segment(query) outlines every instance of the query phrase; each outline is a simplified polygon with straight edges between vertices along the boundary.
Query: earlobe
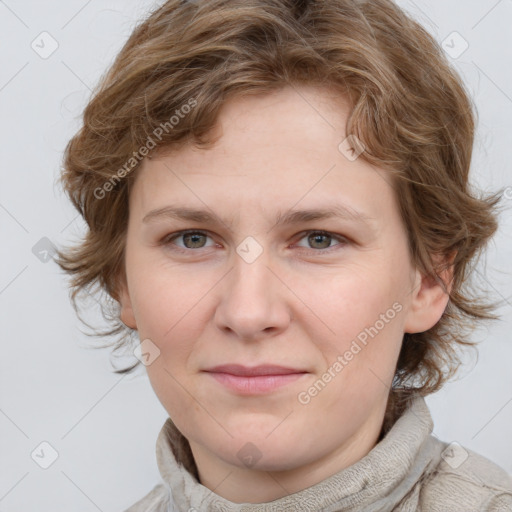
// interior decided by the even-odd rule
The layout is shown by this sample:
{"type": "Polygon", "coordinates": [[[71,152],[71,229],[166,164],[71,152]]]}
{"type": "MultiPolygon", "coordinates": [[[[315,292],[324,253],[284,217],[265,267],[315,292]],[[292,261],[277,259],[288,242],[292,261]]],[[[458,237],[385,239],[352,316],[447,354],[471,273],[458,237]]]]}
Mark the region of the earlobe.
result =
{"type": "Polygon", "coordinates": [[[119,301],[121,309],[120,312],[120,318],[123,323],[128,327],[132,329],[137,329],[136,322],[132,306],[131,301],[126,283],[122,283],[120,286],[119,297],[119,301]]]}
{"type": "Polygon", "coordinates": [[[416,279],[412,294],[411,304],[405,320],[404,329],[404,333],[418,333],[426,331],[434,326],[441,318],[445,310],[449,300],[449,293],[451,289],[452,269],[451,267],[442,272],[440,282],[431,276],[422,275],[417,269],[416,274],[416,279]],[[446,291],[443,285],[443,281],[446,285],[446,291]]]}

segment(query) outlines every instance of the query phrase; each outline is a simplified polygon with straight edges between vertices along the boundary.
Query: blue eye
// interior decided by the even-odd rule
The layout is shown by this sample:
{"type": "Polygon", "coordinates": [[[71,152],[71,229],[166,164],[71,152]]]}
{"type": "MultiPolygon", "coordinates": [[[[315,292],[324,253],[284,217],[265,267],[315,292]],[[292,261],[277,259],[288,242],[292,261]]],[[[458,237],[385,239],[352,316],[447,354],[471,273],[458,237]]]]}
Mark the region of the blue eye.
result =
{"type": "MultiPolygon", "coordinates": [[[[205,245],[207,238],[211,238],[206,231],[188,230],[167,235],[161,240],[161,244],[172,249],[170,250],[186,253],[199,249],[215,246],[215,244],[209,246],[205,245]],[[184,246],[180,246],[173,242],[178,239],[182,239],[184,246]]],[[[305,232],[300,240],[307,238],[309,244],[318,244],[322,247],[313,247],[306,248],[315,253],[327,252],[333,249],[338,245],[343,247],[349,242],[345,237],[328,232],[315,230],[317,231],[309,231],[305,232]],[[338,241],[338,244],[331,246],[331,241],[338,241]]]]}

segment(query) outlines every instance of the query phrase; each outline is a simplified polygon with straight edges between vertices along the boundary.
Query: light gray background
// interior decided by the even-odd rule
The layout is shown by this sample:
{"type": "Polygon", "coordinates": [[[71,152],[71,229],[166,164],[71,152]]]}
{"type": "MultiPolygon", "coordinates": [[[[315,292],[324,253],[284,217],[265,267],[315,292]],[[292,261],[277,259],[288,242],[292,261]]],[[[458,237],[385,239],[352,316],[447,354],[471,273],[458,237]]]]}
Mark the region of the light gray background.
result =
{"type": "MultiPolygon", "coordinates": [[[[143,370],[128,378],[111,373],[108,350],[91,350],[69,301],[65,278],[53,261],[43,262],[31,250],[44,236],[59,246],[78,239],[84,231],[84,224],[55,184],[65,144],[79,126],[79,116],[94,85],[123,44],[138,19],[156,3],[148,0],[72,0],[51,2],[0,0],[0,112],[1,168],[0,209],[1,234],[0,303],[2,338],[0,413],[0,511],[121,511],[142,497],[160,481],[154,452],[156,437],[167,415],[154,393],[143,370]],[[58,459],[47,469],[40,468],[30,455],[45,440],[58,452],[58,459]],[[32,42],[41,52],[51,50],[51,40],[40,35],[45,30],[59,43],[56,52],[44,59],[31,46],[32,42]]],[[[470,88],[480,114],[472,173],[479,186],[487,191],[512,184],[512,70],[512,0],[435,1],[404,0],[399,3],[420,20],[439,41],[447,40],[455,52],[463,41],[449,34],[456,30],[469,44],[469,49],[453,61],[470,88]]],[[[498,296],[505,297],[502,321],[478,330],[473,337],[481,342],[478,362],[470,353],[458,379],[428,400],[434,420],[434,435],[445,441],[456,441],[496,462],[512,474],[512,338],[511,264],[512,258],[511,211],[502,214],[500,231],[488,250],[486,280],[498,296]]],[[[512,207],[512,187],[503,202],[512,207]]]]}

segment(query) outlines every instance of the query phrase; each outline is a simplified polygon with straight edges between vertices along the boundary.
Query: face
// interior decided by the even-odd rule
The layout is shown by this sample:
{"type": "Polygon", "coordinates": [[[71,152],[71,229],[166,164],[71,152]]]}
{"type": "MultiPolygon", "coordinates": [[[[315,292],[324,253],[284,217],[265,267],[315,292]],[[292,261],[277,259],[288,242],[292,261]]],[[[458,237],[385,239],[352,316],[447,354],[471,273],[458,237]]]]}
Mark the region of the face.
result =
{"type": "Polygon", "coordinates": [[[349,106],[342,99],[323,89],[304,87],[299,92],[289,87],[267,95],[230,99],[223,108],[216,129],[222,135],[214,147],[202,150],[190,145],[144,161],[131,192],[126,251],[126,284],[121,295],[122,319],[161,352],[146,368],[153,388],[174,423],[189,441],[198,465],[290,472],[308,467],[338,469],[358,460],[376,443],[404,333],[429,329],[439,319],[445,304],[410,263],[407,238],[389,175],[342,149],[349,106]],[[178,216],[169,209],[203,210],[207,215],[178,216]],[[333,216],[296,214],[308,210],[334,210],[333,216]],[[247,376],[250,369],[260,376],[247,376]],[[220,365],[241,365],[217,369],[220,365]]]}

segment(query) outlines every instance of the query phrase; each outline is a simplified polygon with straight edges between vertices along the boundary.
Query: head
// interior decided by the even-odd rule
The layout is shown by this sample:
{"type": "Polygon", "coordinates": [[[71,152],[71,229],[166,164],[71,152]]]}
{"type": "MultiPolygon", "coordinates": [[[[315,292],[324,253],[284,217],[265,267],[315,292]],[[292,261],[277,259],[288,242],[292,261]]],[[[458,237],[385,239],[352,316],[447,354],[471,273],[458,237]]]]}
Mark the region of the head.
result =
{"type": "Polygon", "coordinates": [[[65,189],[89,226],[83,243],[59,254],[59,266],[72,275],[73,301],[88,287],[96,284],[113,302],[111,335],[120,334],[115,347],[130,347],[131,333],[157,347],[160,355],[146,368],[155,393],[197,454],[212,452],[228,463],[242,464],[238,450],[249,442],[262,453],[262,469],[285,470],[310,463],[364,435],[366,425],[382,425],[381,436],[402,405],[401,396],[436,392],[458,367],[456,347],[471,344],[467,334],[474,321],[492,318],[492,306],[472,295],[469,277],[477,256],[496,230],[494,210],[500,196],[476,197],[468,181],[474,134],[474,110],[462,82],[430,35],[389,0],[293,2],[272,0],[168,1],[135,29],[85,110],[83,127],[67,146],[62,178],[65,189]],[[233,362],[244,365],[275,364],[303,372],[275,391],[252,394],[231,390],[205,369],[233,362]],[[335,216],[299,215],[296,211],[336,209],[335,216]]]}

